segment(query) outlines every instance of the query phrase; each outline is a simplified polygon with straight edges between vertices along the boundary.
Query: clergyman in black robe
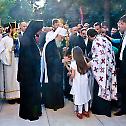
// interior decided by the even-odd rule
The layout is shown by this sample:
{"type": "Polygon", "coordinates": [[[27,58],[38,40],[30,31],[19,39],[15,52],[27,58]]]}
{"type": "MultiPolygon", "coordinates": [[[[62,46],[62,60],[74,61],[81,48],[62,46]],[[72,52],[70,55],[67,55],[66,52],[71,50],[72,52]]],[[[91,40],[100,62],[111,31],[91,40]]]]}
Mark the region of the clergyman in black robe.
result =
{"type": "Polygon", "coordinates": [[[56,44],[58,39],[58,42],[61,42],[62,39],[64,34],[63,35],[62,30],[66,32],[67,31],[63,28],[57,28],[57,29],[54,34],[56,33],[56,38],[55,38],[47,44],[45,50],[44,48],[45,52],[45,56],[47,67],[47,73],[48,79],[48,83],[43,83],[42,88],[43,89],[42,92],[43,100],[46,108],[54,109],[54,111],[55,111],[60,108],[63,108],[64,106],[64,102],[63,85],[63,66],[61,56],[58,48],[56,44]]]}
{"type": "Polygon", "coordinates": [[[39,115],[40,117],[42,113],[41,110],[41,95],[40,76],[40,72],[41,74],[40,67],[40,53],[38,48],[36,44],[35,38],[35,34],[43,27],[43,21],[31,21],[22,38],[21,37],[20,46],[19,61],[18,68],[18,72],[17,79],[19,83],[20,81],[20,105],[19,116],[24,119],[28,119],[31,121],[39,119],[39,115]]]}

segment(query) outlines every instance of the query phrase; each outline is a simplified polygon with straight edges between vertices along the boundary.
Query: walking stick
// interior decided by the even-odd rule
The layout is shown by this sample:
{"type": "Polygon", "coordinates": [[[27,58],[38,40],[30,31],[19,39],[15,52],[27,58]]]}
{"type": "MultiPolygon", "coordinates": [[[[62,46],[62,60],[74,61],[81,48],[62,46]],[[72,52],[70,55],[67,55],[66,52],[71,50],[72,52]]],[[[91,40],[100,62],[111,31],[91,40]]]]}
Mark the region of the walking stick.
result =
{"type": "Polygon", "coordinates": [[[2,102],[0,109],[0,113],[1,112],[3,105],[4,102],[6,98],[5,85],[5,71],[4,64],[2,64],[2,66],[3,70],[2,68],[3,78],[4,90],[3,95],[3,99],[1,100],[2,102]]]}
{"type": "Polygon", "coordinates": [[[6,100],[6,94],[5,87],[6,89],[5,82],[5,72],[4,63],[3,65],[3,76],[4,88],[4,92],[3,97],[4,95],[4,100],[6,100]]]}

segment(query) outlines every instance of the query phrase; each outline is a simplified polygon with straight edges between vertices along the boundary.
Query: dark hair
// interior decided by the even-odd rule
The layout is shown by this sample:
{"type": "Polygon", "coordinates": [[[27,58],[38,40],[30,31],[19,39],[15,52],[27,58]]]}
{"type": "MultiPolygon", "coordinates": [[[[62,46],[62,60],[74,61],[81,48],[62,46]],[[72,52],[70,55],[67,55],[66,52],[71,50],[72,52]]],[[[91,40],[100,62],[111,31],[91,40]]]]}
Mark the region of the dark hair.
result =
{"type": "Polygon", "coordinates": [[[53,19],[52,21],[52,25],[54,25],[54,24],[59,22],[59,19],[53,19]]]}
{"type": "Polygon", "coordinates": [[[82,29],[83,27],[83,25],[81,24],[76,25],[81,27],[79,28],[82,29]]]}
{"type": "Polygon", "coordinates": [[[9,26],[6,30],[6,33],[10,33],[10,30],[13,29],[9,26]]]}
{"type": "Polygon", "coordinates": [[[87,36],[94,37],[98,34],[96,30],[93,28],[89,28],[87,31],[87,36]]]}
{"type": "Polygon", "coordinates": [[[101,25],[100,22],[96,22],[95,24],[94,22],[94,28],[96,26],[100,26],[101,29],[101,25]]]}
{"type": "Polygon", "coordinates": [[[126,23],[126,14],[124,15],[120,18],[120,21],[122,21],[126,23]]]}
{"type": "Polygon", "coordinates": [[[77,46],[73,48],[73,57],[76,62],[77,66],[77,71],[81,74],[85,74],[88,68],[86,61],[85,61],[82,49],[79,47],[77,46]]]}
{"type": "Polygon", "coordinates": [[[113,28],[118,29],[118,26],[116,25],[114,25],[110,28],[112,29],[113,28]]]}

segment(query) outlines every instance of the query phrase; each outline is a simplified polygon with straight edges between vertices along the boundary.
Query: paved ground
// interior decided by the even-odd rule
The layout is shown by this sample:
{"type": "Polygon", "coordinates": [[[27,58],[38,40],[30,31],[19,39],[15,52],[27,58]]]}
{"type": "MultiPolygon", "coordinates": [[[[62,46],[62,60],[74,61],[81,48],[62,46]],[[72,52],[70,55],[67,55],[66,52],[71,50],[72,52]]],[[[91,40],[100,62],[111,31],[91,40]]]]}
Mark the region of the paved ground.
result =
{"type": "Polygon", "coordinates": [[[91,114],[91,117],[89,118],[85,118],[81,120],[77,118],[76,117],[73,111],[73,106],[72,102],[66,100],[66,104],[64,108],[57,111],[55,111],[48,109],[43,108],[43,116],[41,116],[39,120],[33,122],[27,121],[29,120],[24,120],[18,117],[18,113],[19,105],[17,104],[14,105],[4,104],[1,110],[0,115],[0,126],[126,126],[126,116],[114,117],[114,116],[110,118],[105,116],[100,116],[91,114]]]}

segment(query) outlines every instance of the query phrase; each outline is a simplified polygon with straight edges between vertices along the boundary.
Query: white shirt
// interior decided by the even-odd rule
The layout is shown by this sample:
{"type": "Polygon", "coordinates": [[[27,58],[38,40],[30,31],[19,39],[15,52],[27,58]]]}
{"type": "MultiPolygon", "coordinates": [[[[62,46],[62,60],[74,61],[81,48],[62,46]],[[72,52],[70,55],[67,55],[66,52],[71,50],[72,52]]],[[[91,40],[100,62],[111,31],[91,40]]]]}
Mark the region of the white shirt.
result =
{"type": "Polygon", "coordinates": [[[22,30],[21,33],[22,37],[24,33],[22,30]]]}
{"type": "Polygon", "coordinates": [[[85,43],[86,47],[88,43],[88,39],[87,36],[85,40],[84,38],[85,43]]]}
{"type": "Polygon", "coordinates": [[[124,38],[122,44],[122,46],[119,59],[122,60],[123,56],[123,52],[126,45],[126,30],[124,33],[124,38]]]}

